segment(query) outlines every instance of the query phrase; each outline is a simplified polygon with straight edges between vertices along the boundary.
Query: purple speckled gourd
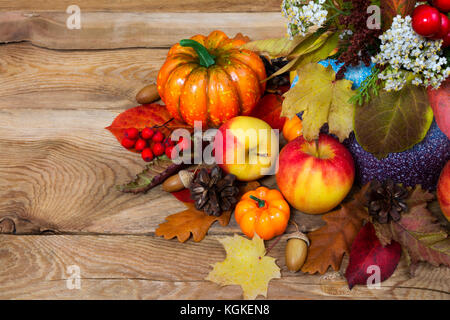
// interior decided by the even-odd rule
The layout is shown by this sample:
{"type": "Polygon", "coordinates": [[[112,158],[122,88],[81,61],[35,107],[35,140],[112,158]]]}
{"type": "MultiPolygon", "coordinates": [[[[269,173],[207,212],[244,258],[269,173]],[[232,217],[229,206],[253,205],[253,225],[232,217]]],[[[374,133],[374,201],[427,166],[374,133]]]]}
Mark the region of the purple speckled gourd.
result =
{"type": "Polygon", "coordinates": [[[357,142],[353,133],[344,143],[353,155],[355,161],[357,178],[359,183],[364,184],[372,180],[376,180],[383,181],[389,178],[398,183],[402,183],[406,186],[414,186],[420,183],[424,189],[431,190],[435,190],[440,173],[447,161],[450,160],[450,141],[447,137],[438,127],[434,120],[424,140],[407,151],[389,154],[386,158],[378,159],[371,154],[365,151],[357,142]]]}

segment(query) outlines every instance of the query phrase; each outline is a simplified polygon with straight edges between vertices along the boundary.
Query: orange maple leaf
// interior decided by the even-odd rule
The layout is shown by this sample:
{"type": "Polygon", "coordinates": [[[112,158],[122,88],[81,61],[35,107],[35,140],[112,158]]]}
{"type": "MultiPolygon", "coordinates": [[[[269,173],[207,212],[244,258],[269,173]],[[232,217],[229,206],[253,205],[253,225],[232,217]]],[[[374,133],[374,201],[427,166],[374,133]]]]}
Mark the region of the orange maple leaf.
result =
{"type": "Polygon", "coordinates": [[[354,200],[344,204],[337,210],[324,215],[322,218],[327,224],[319,229],[308,234],[311,244],[306,262],[301,271],[313,274],[317,272],[324,274],[330,266],[337,272],[340,268],[344,254],[345,253],[349,254],[352,243],[362,226],[364,220],[368,220],[369,216],[364,204],[366,202],[365,195],[370,185],[371,184],[367,184],[354,196],[354,200]]]}
{"type": "MultiPolygon", "coordinates": [[[[192,233],[194,242],[198,242],[203,240],[212,224],[217,220],[223,226],[227,226],[230,220],[231,215],[231,211],[223,212],[220,217],[215,216],[211,216],[202,211],[196,209],[193,203],[185,203],[187,209],[178,213],[166,217],[166,222],[159,225],[155,232],[156,236],[162,236],[166,239],[170,239],[177,237],[178,241],[183,242],[187,241],[192,233]]],[[[252,181],[240,187],[240,193],[239,197],[248,191],[253,190],[260,186],[259,182],[255,181],[252,181]]]]}

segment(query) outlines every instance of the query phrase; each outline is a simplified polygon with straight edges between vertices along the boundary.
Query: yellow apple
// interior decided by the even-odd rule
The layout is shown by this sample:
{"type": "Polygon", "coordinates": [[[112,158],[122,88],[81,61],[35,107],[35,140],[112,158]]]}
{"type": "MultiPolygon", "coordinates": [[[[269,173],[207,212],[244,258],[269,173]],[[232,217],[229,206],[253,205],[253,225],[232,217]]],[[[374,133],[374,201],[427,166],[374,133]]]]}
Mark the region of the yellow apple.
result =
{"type": "Polygon", "coordinates": [[[233,174],[241,181],[250,181],[258,179],[269,174],[274,174],[274,170],[279,148],[278,145],[278,136],[268,123],[258,118],[246,116],[238,116],[227,121],[220,127],[215,137],[214,143],[215,161],[225,172],[233,174]]]}

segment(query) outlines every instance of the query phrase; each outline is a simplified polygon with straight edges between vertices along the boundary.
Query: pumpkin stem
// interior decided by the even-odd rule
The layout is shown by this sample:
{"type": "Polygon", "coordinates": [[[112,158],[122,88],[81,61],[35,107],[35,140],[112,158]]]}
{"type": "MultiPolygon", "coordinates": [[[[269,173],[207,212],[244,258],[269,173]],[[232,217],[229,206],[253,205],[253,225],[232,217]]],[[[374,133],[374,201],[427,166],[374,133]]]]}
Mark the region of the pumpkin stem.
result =
{"type": "Polygon", "coordinates": [[[202,66],[207,68],[215,64],[215,57],[208,52],[208,51],[203,45],[196,41],[191,39],[184,39],[179,42],[181,46],[186,47],[190,47],[194,49],[198,55],[199,57],[199,64],[202,66]]]}
{"type": "Polygon", "coordinates": [[[253,200],[257,201],[259,209],[260,208],[261,208],[265,206],[265,201],[258,198],[252,195],[248,196],[253,200]]]}

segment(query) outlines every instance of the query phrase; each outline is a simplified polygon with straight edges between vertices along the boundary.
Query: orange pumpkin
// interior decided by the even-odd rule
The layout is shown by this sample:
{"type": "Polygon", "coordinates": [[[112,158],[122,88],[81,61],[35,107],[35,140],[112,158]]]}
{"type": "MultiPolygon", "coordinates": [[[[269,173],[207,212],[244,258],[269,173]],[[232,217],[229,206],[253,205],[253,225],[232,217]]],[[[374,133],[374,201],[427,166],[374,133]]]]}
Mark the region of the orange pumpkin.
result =
{"type": "Polygon", "coordinates": [[[266,78],[265,66],[259,56],[252,51],[240,48],[245,42],[244,40],[228,38],[224,32],[214,30],[209,36],[197,35],[189,39],[182,40],[171,48],[164,64],[160,70],[157,79],[157,86],[159,94],[172,116],[178,120],[183,120],[190,125],[194,125],[194,121],[201,121],[203,126],[217,127],[227,120],[239,115],[249,115],[265,90],[265,83],[260,82],[266,78]]]}
{"type": "Polygon", "coordinates": [[[235,218],[243,233],[252,239],[255,232],[264,240],[269,240],[276,236],[283,234],[288,224],[290,216],[290,209],[289,205],[284,199],[280,191],[273,189],[271,190],[265,187],[260,187],[255,190],[245,193],[235,208],[235,218]]]}

